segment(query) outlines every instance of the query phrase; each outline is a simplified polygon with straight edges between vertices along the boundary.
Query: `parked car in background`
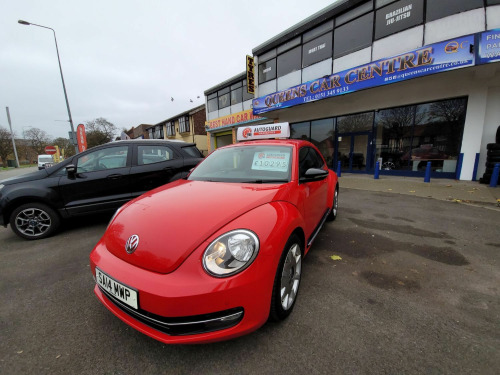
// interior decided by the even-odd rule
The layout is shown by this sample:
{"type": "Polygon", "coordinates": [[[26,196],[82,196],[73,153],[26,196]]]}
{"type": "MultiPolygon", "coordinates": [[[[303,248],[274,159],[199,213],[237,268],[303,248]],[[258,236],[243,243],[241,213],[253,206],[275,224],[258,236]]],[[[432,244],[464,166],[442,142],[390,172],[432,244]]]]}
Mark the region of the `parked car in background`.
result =
{"type": "Polygon", "coordinates": [[[128,201],[154,188],[187,176],[190,170],[203,160],[203,156],[193,143],[173,142],[162,140],[133,140],[114,142],[92,148],[84,152],[69,158],[57,165],[11,179],[0,181],[0,224],[6,227],[9,223],[13,231],[21,237],[29,240],[44,238],[54,233],[60,225],[62,219],[75,216],[115,210],[128,201]]]}
{"type": "Polygon", "coordinates": [[[44,154],[40,155],[38,155],[38,170],[40,170],[51,167],[54,163],[52,155],[44,154]]]}

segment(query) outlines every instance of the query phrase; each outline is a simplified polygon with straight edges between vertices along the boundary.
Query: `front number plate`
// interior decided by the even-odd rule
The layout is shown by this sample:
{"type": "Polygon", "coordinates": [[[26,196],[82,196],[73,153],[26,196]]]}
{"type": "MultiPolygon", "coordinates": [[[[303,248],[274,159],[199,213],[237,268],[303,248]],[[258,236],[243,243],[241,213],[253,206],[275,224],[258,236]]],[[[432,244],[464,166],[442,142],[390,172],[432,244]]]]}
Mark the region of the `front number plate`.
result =
{"type": "Polygon", "coordinates": [[[99,285],[107,292],[114,297],[127,305],[133,307],[134,309],[138,309],[138,293],[137,291],[118,282],[101,271],[96,267],[96,280],[99,285]]]}

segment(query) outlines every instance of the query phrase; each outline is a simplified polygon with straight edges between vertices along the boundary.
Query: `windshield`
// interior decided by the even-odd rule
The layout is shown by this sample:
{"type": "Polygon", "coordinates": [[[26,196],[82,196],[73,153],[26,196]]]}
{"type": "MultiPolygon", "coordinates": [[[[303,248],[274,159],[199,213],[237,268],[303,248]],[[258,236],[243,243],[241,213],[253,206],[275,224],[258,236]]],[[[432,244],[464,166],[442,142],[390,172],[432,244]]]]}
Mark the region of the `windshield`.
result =
{"type": "Polygon", "coordinates": [[[292,148],[288,146],[262,146],[250,146],[223,148],[215,151],[206,158],[191,174],[188,179],[199,181],[235,182],[246,183],[284,183],[290,181],[290,176],[292,156],[292,148]]]}
{"type": "Polygon", "coordinates": [[[52,157],[40,157],[38,158],[39,162],[51,162],[53,161],[52,157]]]}

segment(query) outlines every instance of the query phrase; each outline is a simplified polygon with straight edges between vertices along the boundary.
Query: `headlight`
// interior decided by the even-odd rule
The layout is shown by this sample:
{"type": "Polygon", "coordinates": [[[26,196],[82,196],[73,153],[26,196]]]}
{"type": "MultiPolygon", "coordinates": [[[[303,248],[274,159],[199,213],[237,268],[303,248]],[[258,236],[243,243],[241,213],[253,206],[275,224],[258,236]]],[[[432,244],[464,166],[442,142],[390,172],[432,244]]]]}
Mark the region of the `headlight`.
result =
{"type": "Polygon", "coordinates": [[[230,276],[242,271],[250,265],[255,258],[259,250],[259,241],[256,235],[252,232],[248,230],[238,229],[226,233],[220,236],[208,246],[203,255],[203,264],[204,268],[211,276],[222,277],[230,276]]]}

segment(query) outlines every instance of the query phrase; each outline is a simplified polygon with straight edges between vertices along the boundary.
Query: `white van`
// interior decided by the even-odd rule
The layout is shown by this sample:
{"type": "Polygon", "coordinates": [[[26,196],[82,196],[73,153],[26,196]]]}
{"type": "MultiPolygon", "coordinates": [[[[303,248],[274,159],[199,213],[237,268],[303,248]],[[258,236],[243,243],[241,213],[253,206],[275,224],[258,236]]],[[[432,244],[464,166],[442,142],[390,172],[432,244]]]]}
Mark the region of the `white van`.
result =
{"type": "Polygon", "coordinates": [[[54,163],[52,155],[44,154],[40,155],[38,155],[38,169],[40,170],[46,168],[51,167],[54,163]]]}

